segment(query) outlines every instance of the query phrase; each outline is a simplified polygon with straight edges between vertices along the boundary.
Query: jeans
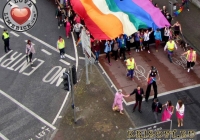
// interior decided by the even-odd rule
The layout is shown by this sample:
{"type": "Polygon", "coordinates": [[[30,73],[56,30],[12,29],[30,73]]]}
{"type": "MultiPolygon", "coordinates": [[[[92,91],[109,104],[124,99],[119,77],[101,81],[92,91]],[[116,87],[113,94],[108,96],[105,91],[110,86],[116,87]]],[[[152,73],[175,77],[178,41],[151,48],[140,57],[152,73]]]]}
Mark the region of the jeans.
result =
{"type": "Polygon", "coordinates": [[[154,114],[155,120],[157,124],[158,121],[158,112],[153,112],[154,114]]]}
{"type": "Polygon", "coordinates": [[[128,69],[127,77],[130,76],[132,77],[130,78],[133,78],[134,70],[135,69],[130,69],[129,71],[128,69]]]}
{"type": "Polygon", "coordinates": [[[169,51],[168,49],[168,57],[170,62],[172,63],[172,57],[173,51],[169,51]]]}
{"type": "Polygon", "coordinates": [[[59,16],[57,17],[58,21],[58,26],[61,26],[62,22],[62,16],[59,16]]]}
{"type": "Polygon", "coordinates": [[[100,54],[100,51],[96,51],[95,53],[96,59],[95,59],[97,62],[100,54]]]}
{"type": "Polygon", "coordinates": [[[146,92],[146,97],[145,95],[146,102],[148,100],[151,90],[151,86],[153,83],[154,93],[154,99],[157,98],[157,85],[155,81],[154,81],[150,84],[148,84],[146,92]]]}

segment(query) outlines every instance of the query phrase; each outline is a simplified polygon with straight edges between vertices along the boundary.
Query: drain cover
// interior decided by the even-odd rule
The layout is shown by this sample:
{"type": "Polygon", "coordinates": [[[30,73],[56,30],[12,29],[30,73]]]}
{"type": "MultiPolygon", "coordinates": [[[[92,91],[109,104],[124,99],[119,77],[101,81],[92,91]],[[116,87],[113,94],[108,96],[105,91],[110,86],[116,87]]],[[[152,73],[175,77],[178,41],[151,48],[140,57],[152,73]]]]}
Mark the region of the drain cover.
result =
{"type": "Polygon", "coordinates": [[[194,102],[189,96],[185,95],[183,96],[179,96],[179,98],[177,99],[184,101],[182,102],[186,105],[189,104],[193,104],[194,102]]]}

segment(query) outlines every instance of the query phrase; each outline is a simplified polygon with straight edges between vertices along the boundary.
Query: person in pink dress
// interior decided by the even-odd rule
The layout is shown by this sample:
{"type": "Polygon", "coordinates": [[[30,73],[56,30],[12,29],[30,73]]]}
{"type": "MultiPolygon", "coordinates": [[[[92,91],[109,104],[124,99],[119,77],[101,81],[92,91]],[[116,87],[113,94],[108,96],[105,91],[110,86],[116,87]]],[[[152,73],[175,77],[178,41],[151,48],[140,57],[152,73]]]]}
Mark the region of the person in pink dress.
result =
{"type": "Polygon", "coordinates": [[[71,23],[69,21],[68,17],[67,17],[64,22],[65,22],[65,25],[66,35],[68,39],[70,34],[71,28],[71,23]]]}
{"type": "Polygon", "coordinates": [[[122,94],[122,89],[119,89],[116,93],[115,95],[114,102],[112,107],[113,111],[119,111],[121,115],[122,114],[125,114],[121,111],[123,111],[123,104],[122,106],[123,100],[122,102],[123,97],[129,97],[129,95],[126,95],[122,94]]]}
{"type": "Polygon", "coordinates": [[[81,19],[78,15],[77,13],[74,19],[74,22],[77,23],[81,23],[81,19]]]}
{"type": "Polygon", "coordinates": [[[183,126],[183,121],[184,115],[185,107],[182,101],[183,100],[178,100],[176,107],[176,114],[178,123],[178,127],[183,126]]]}
{"type": "Polygon", "coordinates": [[[166,121],[170,120],[172,115],[174,111],[174,107],[171,102],[170,100],[168,101],[166,101],[168,102],[161,107],[165,107],[164,112],[163,110],[161,121],[164,122],[162,121],[166,121]]]}

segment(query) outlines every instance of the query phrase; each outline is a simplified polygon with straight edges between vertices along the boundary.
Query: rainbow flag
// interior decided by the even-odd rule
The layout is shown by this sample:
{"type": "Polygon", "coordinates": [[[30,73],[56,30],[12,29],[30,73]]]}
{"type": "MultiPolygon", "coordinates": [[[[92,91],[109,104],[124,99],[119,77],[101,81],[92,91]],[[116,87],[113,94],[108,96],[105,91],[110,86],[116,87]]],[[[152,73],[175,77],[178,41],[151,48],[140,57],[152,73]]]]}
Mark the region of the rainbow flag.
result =
{"type": "Polygon", "coordinates": [[[71,4],[73,8],[74,11],[83,19],[84,19],[86,25],[89,30],[94,38],[98,38],[100,40],[113,39],[117,37],[121,34],[125,34],[129,36],[138,31],[138,29],[145,28],[154,28],[154,30],[158,28],[160,28],[171,25],[169,23],[159,9],[154,6],[149,0],[93,0],[71,0],[71,4]]]}
{"type": "Polygon", "coordinates": [[[182,12],[184,7],[182,7],[184,6],[180,7],[180,9],[174,12],[174,15],[177,16],[182,12]]]}
{"type": "Polygon", "coordinates": [[[80,37],[76,43],[76,47],[77,46],[81,44],[81,39],[80,37]]]}
{"type": "Polygon", "coordinates": [[[154,83],[152,82],[157,80],[156,79],[155,77],[154,77],[150,77],[148,80],[148,84],[154,83]]]}

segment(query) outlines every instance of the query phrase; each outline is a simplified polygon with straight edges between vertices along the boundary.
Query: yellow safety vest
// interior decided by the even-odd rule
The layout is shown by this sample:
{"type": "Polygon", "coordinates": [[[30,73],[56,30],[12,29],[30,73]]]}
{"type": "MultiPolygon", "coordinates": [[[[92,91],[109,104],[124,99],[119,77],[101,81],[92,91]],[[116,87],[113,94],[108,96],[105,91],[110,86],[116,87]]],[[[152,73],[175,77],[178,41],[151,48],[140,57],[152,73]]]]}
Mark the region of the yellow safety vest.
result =
{"type": "Polygon", "coordinates": [[[127,68],[128,70],[133,69],[134,69],[134,60],[133,57],[131,62],[129,58],[127,61],[127,68]]]}
{"type": "Polygon", "coordinates": [[[173,51],[175,47],[175,42],[173,40],[170,44],[169,40],[167,43],[168,48],[167,49],[171,51],[173,51]]]}
{"type": "MultiPolygon", "coordinates": [[[[192,60],[192,63],[195,59],[196,55],[196,51],[193,51],[192,58],[191,62],[192,60]]],[[[188,60],[190,54],[190,50],[188,50],[187,53],[186,59],[188,60]]]]}
{"type": "Polygon", "coordinates": [[[64,38],[62,42],[58,41],[58,49],[62,49],[66,46],[65,45],[64,38]]]}
{"type": "Polygon", "coordinates": [[[2,35],[4,36],[4,40],[5,39],[9,38],[9,34],[7,32],[3,32],[3,34],[2,35]]]}

